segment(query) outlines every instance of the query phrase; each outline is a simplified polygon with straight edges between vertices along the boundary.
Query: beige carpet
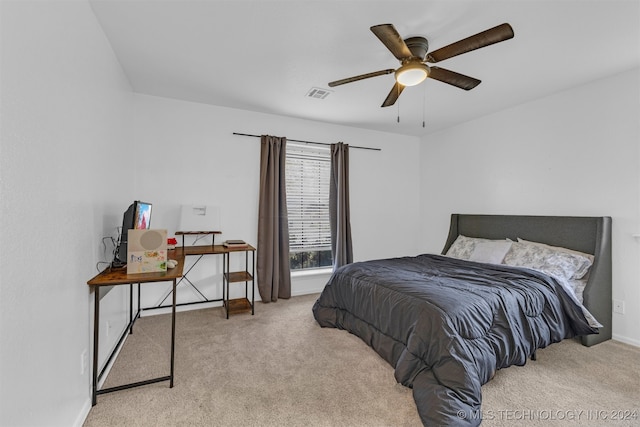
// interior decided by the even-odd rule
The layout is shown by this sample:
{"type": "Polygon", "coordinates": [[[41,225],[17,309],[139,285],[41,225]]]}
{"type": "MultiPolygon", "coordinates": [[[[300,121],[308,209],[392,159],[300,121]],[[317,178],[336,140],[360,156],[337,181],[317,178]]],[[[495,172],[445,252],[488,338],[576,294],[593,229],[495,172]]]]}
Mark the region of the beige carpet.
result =
{"type": "MultiPolygon", "coordinates": [[[[411,391],[395,382],[392,368],[358,338],[344,331],[320,328],[312,317],[311,308],[318,295],[308,295],[268,304],[257,303],[255,316],[240,313],[226,320],[222,308],[196,310],[177,314],[175,381],[173,389],[165,382],[98,396],[98,403],[89,413],[84,426],[421,426],[411,391]]],[[[483,426],[614,426],[640,426],[640,349],[612,340],[587,349],[571,339],[538,351],[538,360],[523,367],[513,367],[499,371],[492,381],[483,387],[483,426]]],[[[107,379],[105,387],[166,375],[169,370],[170,314],[141,318],[136,324],[107,379]]]]}

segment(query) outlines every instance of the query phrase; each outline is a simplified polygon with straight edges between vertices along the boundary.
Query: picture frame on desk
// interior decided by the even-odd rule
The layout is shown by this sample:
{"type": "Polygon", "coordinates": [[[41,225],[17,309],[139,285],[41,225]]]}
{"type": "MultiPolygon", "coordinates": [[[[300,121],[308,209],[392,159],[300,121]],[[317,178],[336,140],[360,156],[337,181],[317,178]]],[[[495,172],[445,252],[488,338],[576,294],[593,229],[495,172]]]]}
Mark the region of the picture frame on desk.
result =
{"type": "Polygon", "coordinates": [[[127,258],[127,274],[136,274],[158,272],[166,272],[167,268],[167,229],[132,229],[128,231],[127,258]]]}

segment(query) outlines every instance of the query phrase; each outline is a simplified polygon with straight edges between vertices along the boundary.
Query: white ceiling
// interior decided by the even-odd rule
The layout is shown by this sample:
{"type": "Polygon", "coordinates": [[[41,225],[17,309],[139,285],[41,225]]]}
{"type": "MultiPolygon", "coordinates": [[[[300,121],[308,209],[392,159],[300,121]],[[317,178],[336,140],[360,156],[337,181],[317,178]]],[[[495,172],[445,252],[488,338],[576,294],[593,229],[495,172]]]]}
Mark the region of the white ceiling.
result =
{"type": "Polygon", "coordinates": [[[490,1],[486,0],[358,1],[329,0],[315,1],[124,0],[90,0],[91,5],[130,81],[135,92],[196,102],[410,135],[423,135],[600,78],[640,66],[640,0],[524,0],[490,1]],[[516,33],[513,39],[442,61],[438,66],[480,79],[482,84],[468,92],[429,78],[419,86],[406,88],[394,107],[379,107],[395,82],[392,74],[331,88],[327,85],[330,81],[378,70],[398,67],[398,62],[368,28],[374,24],[392,23],[404,38],[419,35],[427,37],[432,51],[504,22],[510,23],[516,33]],[[305,96],[311,88],[331,89],[330,95],[322,100],[305,96]]]}

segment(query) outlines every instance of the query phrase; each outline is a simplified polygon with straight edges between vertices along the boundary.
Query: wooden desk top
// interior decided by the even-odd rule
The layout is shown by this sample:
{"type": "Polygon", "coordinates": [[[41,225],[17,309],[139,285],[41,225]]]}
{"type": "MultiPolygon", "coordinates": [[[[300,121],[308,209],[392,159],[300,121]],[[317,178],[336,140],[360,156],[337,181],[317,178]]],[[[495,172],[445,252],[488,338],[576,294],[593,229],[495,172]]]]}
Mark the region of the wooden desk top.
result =
{"type": "Polygon", "coordinates": [[[169,258],[175,259],[190,255],[197,255],[220,254],[235,252],[253,251],[257,250],[253,246],[249,245],[239,248],[229,248],[222,245],[199,245],[195,246],[185,246],[184,248],[181,246],[176,246],[175,250],[168,251],[169,258]]]}
{"type": "Polygon", "coordinates": [[[126,284],[171,281],[179,278],[183,276],[184,261],[184,257],[173,254],[174,251],[168,251],[168,258],[177,260],[178,264],[175,268],[169,269],[165,272],[141,273],[128,275],[126,267],[118,268],[107,268],[86,283],[91,286],[105,286],[126,284]]]}
{"type": "Polygon", "coordinates": [[[172,269],[167,269],[167,272],[127,274],[126,266],[122,268],[108,268],[88,281],[87,284],[91,286],[105,286],[138,283],[169,281],[183,277],[184,257],[190,255],[197,255],[220,254],[234,252],[255,251],[256,249],[250,245],[240,248],[229,248],[222,245],[201,245],[199,246],[186,246],[183,248],[179,246],[172,250],[167,250],[168,259],[173,259],[178,261],[178,265],[172,269]]]}

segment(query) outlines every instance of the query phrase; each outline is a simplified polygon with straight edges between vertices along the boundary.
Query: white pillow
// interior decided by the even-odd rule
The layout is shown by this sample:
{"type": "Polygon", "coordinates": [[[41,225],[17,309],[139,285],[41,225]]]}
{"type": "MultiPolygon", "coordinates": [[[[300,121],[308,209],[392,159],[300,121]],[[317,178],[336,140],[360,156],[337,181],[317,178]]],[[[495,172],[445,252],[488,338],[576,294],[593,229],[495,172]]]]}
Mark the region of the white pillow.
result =
{"type": "Polygon", "coordinates": [[[501,264],[511,246],[512,242],[504,240],[506,241],[492,241],[476,242],[475,246],[470,256],[469,260],[479,262],[497,264],[501,264]]]}
{"type": "Polygon", "coordinates": [[[472,253],[474,249],[476,244],[480,242],[486,242],[491,241],[488,239],[476,238],[459,235],[451,246],[447,251],[446,256],[448,256],[460,259],[469,260],[472,253]]]}
{"type": "MultiPolygon", "coordinates": [[[[510,244],[512,241],[508,239],[498,240],[494,240],[483,238],[468,237],[463,235],[458,235],[458,236],[446,253],[446,256],[452,257],[465,260],[470,260],[473,253],[477,245],[481,243],[494,242],[506,242],[510,244]]],[[[476,256],[484,259],[485,255],[479,253],[476,256]]],[[[483,251],[490,250],[485,248],[483,251]]]]}
{"type": "Polygon", "coordinates": [[[503,263],[508,265],[533,269],[540,271],[546,274],[558,277],[567,280],[579,276],[579,272],[583,266],[585,258],[566,252],[554,250],[545,245],[517,242],[513,242],[510,249],[504,259],[503,263]]]}
{"type": "Polygon", "coordinates": [[[537,245],[544,247],[554,252],[570,254],[574,256],[574,262],[577,267],[577,269],[570,279],[575,279],[577,280],[585,278],[594,260],[594,256],[590,254],[585,253],[562,247],[552,246],[542,243],[529,241],[519,238],[518,237],[518,242],[526,244],[537,245]]]}

